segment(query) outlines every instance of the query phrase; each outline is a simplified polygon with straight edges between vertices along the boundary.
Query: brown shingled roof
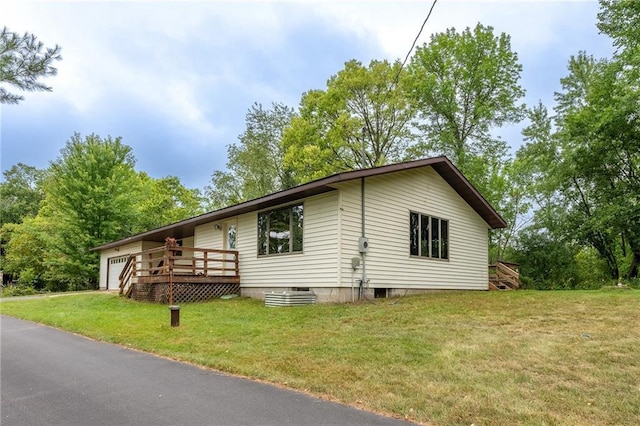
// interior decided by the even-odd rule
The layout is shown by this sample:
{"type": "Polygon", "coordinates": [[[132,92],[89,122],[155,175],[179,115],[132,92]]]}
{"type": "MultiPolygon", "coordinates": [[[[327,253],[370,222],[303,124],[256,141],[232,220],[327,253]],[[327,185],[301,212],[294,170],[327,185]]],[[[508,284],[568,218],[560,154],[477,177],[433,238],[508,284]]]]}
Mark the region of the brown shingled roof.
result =
{"type": "Polygon", "coordinates": [[[335,184],[352,180],[429,166],[435,170],[485,221],[493,229],[504,228],[508,225],[504,220],[451,162],[448,158],[442,156],[371,168],[339,173],[285,190],[178,222],[93,248],[93,251],[103,250],[130,243],[142,241],[152,241],[163,242],[168,235],[178,239],[185,238],[192,235],[196,226],[242,214],[267,208],[335,190],[335,184]]]}

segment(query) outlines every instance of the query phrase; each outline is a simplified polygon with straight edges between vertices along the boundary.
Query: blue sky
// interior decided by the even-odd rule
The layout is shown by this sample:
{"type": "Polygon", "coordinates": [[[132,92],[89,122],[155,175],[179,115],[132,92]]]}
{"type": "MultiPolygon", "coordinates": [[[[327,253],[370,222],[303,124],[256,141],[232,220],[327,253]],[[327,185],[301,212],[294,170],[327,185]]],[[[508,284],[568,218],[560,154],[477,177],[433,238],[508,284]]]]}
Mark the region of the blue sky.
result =
{"type": "MultiPolygon", "coordinates": [[[[23,0],[3,4],[3,25],[16,32],[31,32],[48,46],[61,45],[63,60],[57,63],[58,75],[45,80],[53,89],[53,93],[26,93],[20,105],[1,105],[1,166],[3,171],[20,162],[43,169],[56,158],[73,133],[121,136],[137,159],[137,169],[154,177],[177,176],[187,188],[204,188],[214,170],[225,170],[227,145],[235,142],[244,129],[245,112],[255,101],[267,106],[276,101],[296,107],[303,91],[325,88],[327,79],[342,69],[346,61],[354,58],[366,64],[373,59],[403,59],[431,5],[431,1],[252,1],[221,2],[105,1],[36,2],[23,0]]],[[[554,91],[559,91],[569,57],[581,50],[600,58],[612,55],[611,40],[597,33],[596,15],[600,7],[596,1],[527,1],[439,0],[417,44],[428,42],[430,34],[454,27],[460,30],[480,22],[508,35],[523,67],[521,83],[527,92],[524,101],[531,106],[540,100],[552,108],[554,91]]],[[[520,125],[499,131],[514,150],[522,144],[520,125]]]]}

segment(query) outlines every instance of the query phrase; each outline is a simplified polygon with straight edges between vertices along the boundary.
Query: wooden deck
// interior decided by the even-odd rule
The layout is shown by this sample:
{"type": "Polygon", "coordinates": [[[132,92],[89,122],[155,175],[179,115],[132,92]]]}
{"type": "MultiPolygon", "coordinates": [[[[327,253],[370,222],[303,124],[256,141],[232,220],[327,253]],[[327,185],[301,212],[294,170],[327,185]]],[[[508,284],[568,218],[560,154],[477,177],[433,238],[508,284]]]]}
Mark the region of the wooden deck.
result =
{"type": "Polygon", "coordinates": [[[120,276],[120,295],[138,300],[172,304],[177,303],[201,301],[230,294],[239,294],[240,288],[240,281],[238,261],[238,252],[233,250],[220,250],[186,247],[169,247],[166,246],[131,254],[120,276]]]}

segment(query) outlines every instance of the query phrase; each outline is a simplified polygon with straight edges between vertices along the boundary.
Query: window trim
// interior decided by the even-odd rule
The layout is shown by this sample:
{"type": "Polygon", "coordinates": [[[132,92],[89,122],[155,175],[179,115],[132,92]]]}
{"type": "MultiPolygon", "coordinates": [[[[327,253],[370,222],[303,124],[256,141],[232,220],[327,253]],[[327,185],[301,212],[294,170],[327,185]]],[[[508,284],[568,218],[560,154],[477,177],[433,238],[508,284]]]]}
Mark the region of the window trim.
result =
{"type": "Polygon", "coordinates": [[[412,258],[428,259],[438,261],[450,261],[450,220],[436,216],[422,213],[410,209],[409,214],[409,256],[412,258]],[[434,241],[431,227],[437,220],[438,228],[438,238],[434,241]],[[438,256],[434,256],[432,251],[437,241],[438,256]],[[427,234],[425,239],[423,234],[424,228],[423,224],[425,221],[427,225],[427,234]],[[443,238],[443,223],[446,223],[446,238],[443,238]],[[423,253],[423,241],[427,249],[427,254],[423,253]],[[446,249],[446,257],[442,254],[446,249]],[[414,253],[414,248],[417,249],[417,254],[414,253]],[[417,216],[417,223],[413,218],[417,216]]]}
{"type": "Polygon", "coordinates": [[[294,255],[304,253],[304,202],[298,202],[257,212],[256,220],[257,236],[256,246],[257,252],[257,257],[269,257],[287,255],[294,255]],[[288,210],[289,214],[289,251],[285,252],[279,252],[269,253],[270,215],[273,211],[288,210]],[[296,243],[294,239],[296,235],[293,210],[298,207],[300,208],[302,213],[300,243],[300,249],[295,251],[296,243]],[[266,238],[266,253],[261,253],[262,248],[260,224],[261,214],[266,218],[264,237],[266,238]]]}

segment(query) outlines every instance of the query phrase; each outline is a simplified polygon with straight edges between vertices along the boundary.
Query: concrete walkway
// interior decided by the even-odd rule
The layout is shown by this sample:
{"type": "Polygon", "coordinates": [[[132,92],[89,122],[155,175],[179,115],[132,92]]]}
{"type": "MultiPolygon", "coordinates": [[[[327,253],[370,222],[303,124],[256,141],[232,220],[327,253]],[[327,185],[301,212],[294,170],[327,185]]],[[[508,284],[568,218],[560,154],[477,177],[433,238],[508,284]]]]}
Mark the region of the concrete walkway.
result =
{"type": "Polygon", "coordinates": [[[74,291],[54,293],[48,293],[31,295],[21,296],[4,297],[0,297],[0,303],[4,301],[25,300],[43,298],[50,298],[72,296],[76,295],[91,294],[104,294],[108,295],[113,294],[117,294],[117,291],[93,290],[86,291],[74,291]]]}

